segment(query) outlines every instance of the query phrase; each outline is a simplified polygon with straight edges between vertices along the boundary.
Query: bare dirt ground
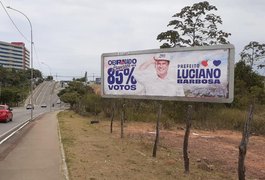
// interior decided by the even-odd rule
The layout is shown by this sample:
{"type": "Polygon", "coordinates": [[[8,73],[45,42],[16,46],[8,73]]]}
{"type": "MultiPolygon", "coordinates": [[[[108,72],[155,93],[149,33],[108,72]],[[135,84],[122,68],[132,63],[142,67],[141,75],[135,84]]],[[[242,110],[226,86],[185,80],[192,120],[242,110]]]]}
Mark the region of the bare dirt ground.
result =
{"type": "MultiPolygon", "coordinates": [[[[87,179],[183,179],[237,179],[238,146],[241,140],[241,133],[232,131],[204,131],[192,129],[189,141],[190,169],[190,174],[183,174],[184,170],[182,152],[184,129],[180,126],[172,128],[174,130],[166,130],[162,129],[160,133],[160,140],[156,158],[152,158],[152,151],[155,135],[155,123],[129,122],[125,122],[124,139],[120,139],[120,122],[114,120],[113,134],[110,133],[110,120],[100,120],[99,123],[91,124],[91,120],[95,120],[95,118],[85,118],[77,115],[72,112],[64,112],[59,115],[60,126],[70,177],[70,179],[78,179],[82,180],[87,179]]],[[[265,137],[261,136],[251,136],[249,141],[247,154],[245,162],[246,168],[246,179],[261,180],[265,179],[265,137]]]]}

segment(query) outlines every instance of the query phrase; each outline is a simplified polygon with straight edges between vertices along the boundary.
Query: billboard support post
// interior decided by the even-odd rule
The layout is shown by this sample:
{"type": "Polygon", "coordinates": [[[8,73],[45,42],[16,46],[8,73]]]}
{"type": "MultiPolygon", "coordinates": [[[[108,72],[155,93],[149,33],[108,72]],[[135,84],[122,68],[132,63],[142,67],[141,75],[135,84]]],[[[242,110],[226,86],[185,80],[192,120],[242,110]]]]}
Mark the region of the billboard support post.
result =
{"type": "Polygon", "coordinates": [[[110,133],[114,132],[113,131],[113,123],[115,112],[115,103],[116,102],[112,103],[112,109],[111,120],[110,129],[110,133]]]}
{"type": "Polygon", "coordinates": [[[157,118],[156,129],[156,134],[155,141],[153,149],[153,157],[156,157],[156,154],[159,141],[159,136],[160,130],[159,132],[160,125],[160,121],[162,110],[162,105],[161,103],[157,104],[159,105],[158,110],[157,118]]]}
{"type": "Polygon", "coordinates": [[[122,107],[121,118],[121,138],[125,137],[124,136],[124,129],[125,115],[125,99],[123,99],[122,107]]]}
{"type": "Polygon", "coordinates": [[[189,172],[189,162],[188,147],[188,143],[190,132],[192,117],[192,105],[188,105],[187,115],[186,122],[186,128],[184,137],[183,146],[183,155],[184,163],[185,173],[188,174],[189,172]]]}

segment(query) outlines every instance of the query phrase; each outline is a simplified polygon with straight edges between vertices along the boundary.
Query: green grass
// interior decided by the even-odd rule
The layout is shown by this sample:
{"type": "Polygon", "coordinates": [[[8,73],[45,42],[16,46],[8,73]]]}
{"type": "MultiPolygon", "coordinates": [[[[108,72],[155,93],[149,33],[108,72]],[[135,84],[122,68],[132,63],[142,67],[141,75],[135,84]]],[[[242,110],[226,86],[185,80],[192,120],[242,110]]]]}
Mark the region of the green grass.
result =
{"type": "MultiPolygon", "coordinates": [[[[247,108],[245,109],[228,108],[224,106],[216,106],[214,107],[201,107],[195,111],[193,107],[192,118],[192,126],[195,128],[207,130],[231,130],[242,131],[246,120],[248,117],[249,110],[247,108]]],[[[251,132],[257,134],[261,135],[265,135],[265,105],[261,106],[254,107],[254,113],[253,120],[251,123],[251,132]]],[[[162,111],[161,119],[160,120],[162,127],[166,129],[170,129],[177,124],[181,124],[185,123],[185,121],[187,114],[183,113],[183,115],[179,117],[180,112],[178,111],[175,112],[176,116],[172,116],[172,112],[168,112],[162,111]]],[[[155,122],[157,119],[157,112],[138,112],[136,113],[129,108],[126,108],[126,116],[128,121],[134,121],[155,122]]],[[[166,107],[163,108],[166,109],[166,107]]]]}

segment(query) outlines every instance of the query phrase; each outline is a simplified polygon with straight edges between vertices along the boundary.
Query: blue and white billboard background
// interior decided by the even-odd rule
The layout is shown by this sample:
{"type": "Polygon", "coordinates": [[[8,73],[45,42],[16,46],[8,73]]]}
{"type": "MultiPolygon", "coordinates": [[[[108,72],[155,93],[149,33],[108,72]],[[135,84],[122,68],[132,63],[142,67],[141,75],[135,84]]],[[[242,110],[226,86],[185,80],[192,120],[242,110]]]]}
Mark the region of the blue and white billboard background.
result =
{"type": "Polygon", "coordinates": [[[102,63],[103,71],[102,75],[103,79],[102,95],[106,97],[123,97],[143,99],[159,99],[188,101],[219,102],[219,100],[226,102],[227,98],[231,102],[231,91],[231,86],[233,85],[229,76],[232,74],[229,59],[231,62],[231,53],[229,48],[220,49],[198,50],[187,51],[167,52],[160,51],[148,53],[148,51],[138,52],[135,54],[131,53],[115,54],[102,54],[102,63]],[[159,64],[157,62],[164,62],[156,58],[159,54],[161,56],[169,63],[159,64]],[[160,74],[164,74],[163,78],[159,77],[160,74]]]}

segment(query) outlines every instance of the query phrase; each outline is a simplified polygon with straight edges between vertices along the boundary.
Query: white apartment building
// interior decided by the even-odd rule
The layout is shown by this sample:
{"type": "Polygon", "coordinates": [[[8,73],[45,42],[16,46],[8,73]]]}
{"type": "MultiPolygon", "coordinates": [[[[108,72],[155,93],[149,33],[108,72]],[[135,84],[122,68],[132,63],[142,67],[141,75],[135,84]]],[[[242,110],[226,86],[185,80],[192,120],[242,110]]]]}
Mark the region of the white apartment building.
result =
{"type": "Polygon", "coordinates": [[[0,42],[0,66],[1,66],[5,68],[24,69],[24,70],[29,69],[30,65],[30,55],[29,50],[27,50],[24,43],[22,42],[13,42],[9,43],[1,41],[0,42]]]}

